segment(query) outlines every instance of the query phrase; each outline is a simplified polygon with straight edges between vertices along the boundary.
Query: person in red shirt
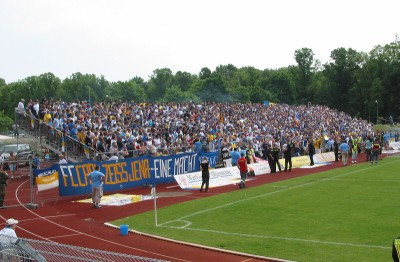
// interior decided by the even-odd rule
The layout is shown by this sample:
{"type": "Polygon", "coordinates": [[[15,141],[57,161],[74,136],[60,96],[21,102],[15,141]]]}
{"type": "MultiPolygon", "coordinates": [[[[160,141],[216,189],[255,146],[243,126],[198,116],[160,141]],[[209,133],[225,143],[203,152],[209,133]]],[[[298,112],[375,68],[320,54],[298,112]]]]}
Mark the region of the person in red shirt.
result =
{"type": "Polygon", "coordinates": [[[247,164],[247,160],[244,155],[244,153],[241,153],[241,158],[238,159],[237,164],[238,167],[240,171],[241,181],[239,184],[240,189],[245,187],[245,182],[248,170],[247,164]]]}

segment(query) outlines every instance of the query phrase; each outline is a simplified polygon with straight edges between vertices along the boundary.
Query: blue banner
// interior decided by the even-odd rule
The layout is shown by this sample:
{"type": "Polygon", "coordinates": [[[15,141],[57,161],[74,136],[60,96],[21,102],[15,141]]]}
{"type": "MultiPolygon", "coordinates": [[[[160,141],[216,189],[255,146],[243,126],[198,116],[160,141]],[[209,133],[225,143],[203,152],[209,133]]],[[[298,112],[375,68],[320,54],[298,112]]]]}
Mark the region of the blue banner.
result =
{"type": "Polygon", "coordinates": [[[212,152],[208,152],[200,153],[199,158],[199,162],[203,161],[202,160],[202,157],[206,156],[207,157],[210,164],[211,169],[212,168],[215,168],[215,166],[218,161],[218,152],[216,151],[212,152]]]}
{"type": "MultiPolygon", "coordinates": [[[[91,185],[87,175],[94,170],[96,165],[100,165],[100,171],[105,174],[106,178],[103,188],[103,192],[117,191],[123,189],[155,184],[175,182],[174,175],[184,174],[199,171],[201,158],[206,155],[209,160],[211,167],[214,167],[218,159],[218,152],[209,152],[207,153],[185,153],[169,156],[162,156],[156,157],[146,156],[135,158],[124,159],[116,161],[107,161],[103,162],[89,161],[79,163],[57,164],[48,169],[54,173],[58,173],[58,184],[60,196],[68,196],[88,194],[91,193],[91,185]]],[[[34,170],[34,176],[40,176],[43,174],[43,170],[34,170]]]]}

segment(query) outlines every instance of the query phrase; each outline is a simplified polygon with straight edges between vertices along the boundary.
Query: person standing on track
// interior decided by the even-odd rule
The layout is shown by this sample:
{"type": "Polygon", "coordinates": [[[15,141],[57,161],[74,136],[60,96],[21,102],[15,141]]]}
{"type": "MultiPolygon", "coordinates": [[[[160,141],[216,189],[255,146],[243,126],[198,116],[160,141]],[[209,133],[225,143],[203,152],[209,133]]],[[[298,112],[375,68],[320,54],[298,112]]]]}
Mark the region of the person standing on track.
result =
{"type": "Polygon", "coordinates": [[[10,179],[9,175],[4,171],[0,171],[0,208],[5,208],[4,202],[6,190],[7,185],[8,181],[8,179],[10,179]]]}
{"type": "Polygon", "coordinates": [[[368,137],[365,142],[365,146],[366,158],[366,162],[372,161],[371,160],[371,155],[372,143],[372,139],[369,137],[368,137]]]}
{"type": "Polygon", "coordinates": [[[341,153],[342,162],[343,166],[347,166],[348,157],[350,149],[349,145],[346,142],[346,140],[342,140],[342,142],[339,147],[339,149],[341,153]]]}
{"type": "Polygon", "coordinates": [[[240,172],[241,180],[239,186],[241,189],[245,187],[245,182],[247,175],[248,169],[247,164],[247,160],[244,153],[241,153],[241,158],[238,159],[238,168],[240,172]]]}
{"type": "Polygon", "coordinates": [[[203,157],[203,159],[200,165],[200,168],[202,172],[202,184],[200,190],[201,193],[204,185],[205,185],[205,192],[208,192],[209,190],[209,181],[210,173],[209,175],[210,164],[207,158],[208,157],[203,157]]]}
{"type": "Polygon", "coordinates": [[[311,137],[308,142],[308,152],[310,160],[310,166],[313,166],[314,164],[313,155],[314,157],[315,152],[315,148],[314,143],[311,137]]]}
{"type": "Polygon", "coordinates": [[[237,162],[240,157],[240,153],[238,151],[237,147],[233,147],[235,148],[231,151],[230,150],[231,162],[232,166],[237,166],[237,162]]]}
{"type": "Polygon", "coordinates": [[[15,176],[14,176],[17,166],[18,162],[17,161],[17,157],[14,153],[14,152],[11,151],[9,157],[9,161],[8,163],[9,169],[11,172],[11,179],[14,179],[15,176]]]}
{"type": "Polygon", "coordinates": [[[370,164],[373,164],[374,160],[377,165],[379,158],[379,153],[381,148],[379,143],[377,139],[375,139],[372,145],[371,154],[371,159],[370,164]]]}
{"type": "Polygon", "coordinates": [[[101,172],[99,171],[100,167],[96,164],[95,170],[91,172],[88,176],[90,181],[92,184],[92,198],[93,206],[94,208],[98,208],[102,207],[100,205],[101,199],[103,195],[103,184],[105,180],[105,175],[101,172]]]}
{"type": "Polygon", "coordinates": [[[283,152],[285,160],[285,168],[284,170],[286,173],[289,167],[289,172],[291,172],[292,166],[292,150],[294,146],[294,145],[291,141],[289,137],[286,144],[284,144],[283,148],[283,152]]]}
{"type": "Polygon", "coordinates": [[[334,137],[333,149],[335,157],[335,162],[339,161],[339,147],[338,138],[336,137],[334,137]]]}
{"type": "Polygon", "coordinates": [[[273,155],[274,167],[275,173],[276,171],[276,167],[278,167],[280,173],[281,171],[281,165],[279,161],[280,149],[280,144],[279,142],[275,142],[274,144],[273,142],[272,155],[273,155]]]}

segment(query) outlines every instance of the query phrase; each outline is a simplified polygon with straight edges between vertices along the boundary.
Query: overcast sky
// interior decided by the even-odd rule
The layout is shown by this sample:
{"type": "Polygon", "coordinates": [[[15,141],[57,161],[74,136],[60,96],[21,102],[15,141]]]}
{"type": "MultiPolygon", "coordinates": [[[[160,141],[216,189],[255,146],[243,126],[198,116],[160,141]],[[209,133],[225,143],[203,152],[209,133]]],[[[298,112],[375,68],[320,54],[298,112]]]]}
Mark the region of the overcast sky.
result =
{"type": "Polygon", "coordinates": [[[8,83],[34,75],[50,72],[63,79],[77,72],[102,75],[109,81],[125,81],[137,76],[148,79],[156,68],[170,68],[173,72],[182,71],[198,74],[203,66],[213,70],[219,65],[232,64],[237,67],[250,66],[260,69],[285,67],[294,64],[294,51],[303,47],[311,48],[315,54],[314,58],[324,63],[328,62],[332,50],[341,47],[367,52],[377,45],[384,45],[394,41],[396,36],[400,31],[400,0],[365,1],[339,0],[332,1],[308,0],[155,0],[0,0],[0,76],[8,83]]]}

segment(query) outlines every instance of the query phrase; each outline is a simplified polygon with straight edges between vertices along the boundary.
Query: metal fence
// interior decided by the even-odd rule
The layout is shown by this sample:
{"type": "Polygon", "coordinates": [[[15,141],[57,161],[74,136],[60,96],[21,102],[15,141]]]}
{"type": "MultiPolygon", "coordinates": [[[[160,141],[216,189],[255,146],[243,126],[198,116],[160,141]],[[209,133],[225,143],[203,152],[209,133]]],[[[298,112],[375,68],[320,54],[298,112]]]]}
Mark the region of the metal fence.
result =
{"type": "Polygon", "coordinates": [[[40,262],[49,261],[55,261],[59,262],[66,261],[70,262],[79,261],[115,261],[128,262],[132,261],[137,262],[144,262],[167,261],[163,260],[131,255],[117,253],[98,250],[69,245],[60,244],[52,242],[29,239],[23,239],[21,238],[17,239],[4,235],[0,235],[0,255],[1,261],[36,261],[40,262]]]}

